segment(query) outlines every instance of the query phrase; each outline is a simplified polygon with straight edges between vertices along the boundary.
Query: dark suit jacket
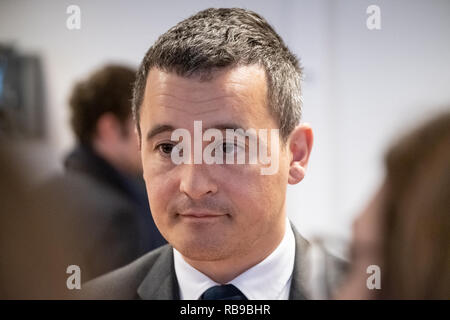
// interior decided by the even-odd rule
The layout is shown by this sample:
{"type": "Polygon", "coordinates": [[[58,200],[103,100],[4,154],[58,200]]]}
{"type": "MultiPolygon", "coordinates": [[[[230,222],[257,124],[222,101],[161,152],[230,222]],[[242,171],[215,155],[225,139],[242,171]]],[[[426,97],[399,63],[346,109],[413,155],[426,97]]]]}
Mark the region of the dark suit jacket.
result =
{"type": "MultiPolygon", "coordinates": [[[[123,300],[134,299],[157,300],[177,300],[180,298],[178,284],[174,268],[173,251],[171,245],[166,245],[147,254],[130,264],[124,267],[92,281],[82,286],[79,298],[86,299],[106,299],[123,300]]],[[[290,300],[299,300],[308,299],[308,291],[309,259],[308,254],[309,244],[296,230],[294,226],[292,226],[295,238],[296,246],[296,250],[294,268],[289,297],[290,300]]]]}

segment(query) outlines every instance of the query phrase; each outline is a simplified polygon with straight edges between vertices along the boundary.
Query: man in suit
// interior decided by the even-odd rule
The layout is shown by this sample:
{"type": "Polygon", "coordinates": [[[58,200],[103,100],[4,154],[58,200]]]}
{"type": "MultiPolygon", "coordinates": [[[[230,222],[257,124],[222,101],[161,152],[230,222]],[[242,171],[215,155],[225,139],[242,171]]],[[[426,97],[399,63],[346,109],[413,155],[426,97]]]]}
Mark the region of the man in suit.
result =
{"type": "Polygon", "coordinates": [[[154,223],[150,210],[142,174],[142,168],[133,120],[131,107],[132,85],[135,78],[135,69],[117,65],[107,65],[93,72],[88,78],[81,81],[74,87],[70,100],[72,127],[78,143],[65,159],[65,174],[52,177],[41,189],[41,192],[58,194],[60,199],[71,209],[54,215],[65,216],[62,228],[67,230],[68,243],[73,244],[70,250],[72,257],[68,263],[78,265],[81,269],[83,282],[128,264],[142,255],[166,243],[154,223]]]}
{"type": "Polygon", "coordinates": [[[308,299],[309,244],[287,220],[285,202],[287,185],[299,183],[304,177],[313,142],[313,134],[309,125],[300,123],[301,114],[300,67],[298,61],[269,24],[259,14],[243,9],[207,9],[181,22],[161,36],[143,58],[135,83],[133,104],[139,139],[144,175],[155,224],[170,244],[145,255],[127,266],[94,280],[81,288],[85,298],[131,299],[308,299]],[[228,136],[229,132],[239,132],[243,139],[228,136]],[[255,140],[258,144],[259,155],[251,146],[255,140]],[[262,157],[264,149],[269,160],[262,157]],[[243,155],[244,162],[236,161],[243,155]]]}

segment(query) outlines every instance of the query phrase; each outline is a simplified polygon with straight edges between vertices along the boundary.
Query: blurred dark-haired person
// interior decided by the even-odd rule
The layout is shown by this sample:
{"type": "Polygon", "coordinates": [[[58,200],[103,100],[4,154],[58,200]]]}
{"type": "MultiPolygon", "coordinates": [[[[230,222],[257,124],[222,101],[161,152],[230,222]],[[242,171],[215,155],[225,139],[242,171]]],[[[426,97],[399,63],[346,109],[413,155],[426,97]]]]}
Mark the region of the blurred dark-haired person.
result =
{"type": "Polygon", "coordinates": [[[108,65],[94,72],[86,79],[76,84],[70,98],[71,122],[78,144],[65,160],[65,175],[54,177],[46,183],[45,188],[63,190],[65,195],[65,202],[78,209],[77,216],[73,217],[74,223],[80,230],[77,247],[82,247],[81,251],[74,254],[72,264],[80,265],[83,282],[126,264],[143,254],[166,243],[156,227],[149,208],[145,186],[142,177],[142,169],[131,109],[132,85],[135,78],[135,70],[130,68],[118,65],[108,65]]]}
{"type": "Polygon", "coordinates": [[[311,297],[306,284],[309,271],[308,251],[311,245],[296,230],[287,218],[285,203],[287,184],[298,184],[304,178],[313,142],[312,130],[308,124],[300,124],[301,112],[301,69],[298,61],[267,21],[256,13],[243,9],[206,9],[181,22],[161,36],[146,54],[139,69],[134,89],[134,115],[137,121],[144,175],[153,216],[160,231],[170,244],[149,253],[130,264],[86,284],[81,291],[88,298],[131,299],[194,299],[269,300],[306,299],[311,297]],[[252,162],[236,163],[234,159],[246,154],[254,160],[250,144],[255,142],[271,156],[270,162],[260,160],[252,162]],[[222,138],[229,131],[246,133],[243,139],[222,138]],[[214,156],[214,161],[198,161],[193,158],[207,154],[208,148],[214,156]],[[187,161],[177,162],[176,156],[186,156],[187,161]],[[181,131],[185,148],[179,146],[181,131]],[[256,137],[251,129],[260,131],[256,137]],[[270,139],[263,132],[270,132],[270,139]],[[230,155],[231,161],[223,162],[230,155]]]}
{"type": "Polygon", "coordinates": [[[394,143],[387,153],[385,161],[387,171],[384,183],[366,209],[356,220],[354,226],[352,264],[348,279],[337,297],[343,299],[450,299],[450,111],[436,117],[394,143]],[[378,266],[380,274],[378,288],[369,289],[367,283],[368,274],[366,269],[370,266],[378,266]]]}

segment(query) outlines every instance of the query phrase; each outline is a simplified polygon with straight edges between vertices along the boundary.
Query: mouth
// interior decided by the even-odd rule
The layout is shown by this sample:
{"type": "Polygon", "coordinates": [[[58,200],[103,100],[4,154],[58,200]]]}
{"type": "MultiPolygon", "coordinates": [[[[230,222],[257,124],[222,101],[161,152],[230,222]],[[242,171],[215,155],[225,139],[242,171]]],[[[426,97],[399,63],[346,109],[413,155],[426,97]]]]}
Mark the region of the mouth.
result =
{"type": "Polygon", "coordinates": [[[226,216],[226,214],[212,212],[206,211],[187,211],[182,213],[178,213],[179,217],[180,217],[187,220],[196,221],[208,221],[217,219],[226,216]]]}

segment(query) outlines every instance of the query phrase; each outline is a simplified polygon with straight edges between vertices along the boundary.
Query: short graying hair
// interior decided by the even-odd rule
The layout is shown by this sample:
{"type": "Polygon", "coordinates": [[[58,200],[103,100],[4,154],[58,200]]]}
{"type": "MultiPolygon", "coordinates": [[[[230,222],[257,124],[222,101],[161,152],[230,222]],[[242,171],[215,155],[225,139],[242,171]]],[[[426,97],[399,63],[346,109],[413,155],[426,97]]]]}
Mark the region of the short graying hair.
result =
{"type": "Polygon", "coordinates": [[[300,122],[302,105],[301,94],[301,87],[302,69],[296,56],[291,53],[283,41],[266,20],[256,13],[248,10],[237,8],[210,8],[197,13],[176,25],[160,36],[153,46],[147,52],[138,70],[133,93],[133,112],[140,138],[139,112],[143,101],[147,77],[150,70],[155,67],[166,72],[172,72],[185,77],[199,75],[208,77],[215,70],[222,68],[256,64],[262,66],[265,70],[268,87],[268,100],[271,113],[278,122],[281,136],[284,142],[295,127],[300,122]]]}

